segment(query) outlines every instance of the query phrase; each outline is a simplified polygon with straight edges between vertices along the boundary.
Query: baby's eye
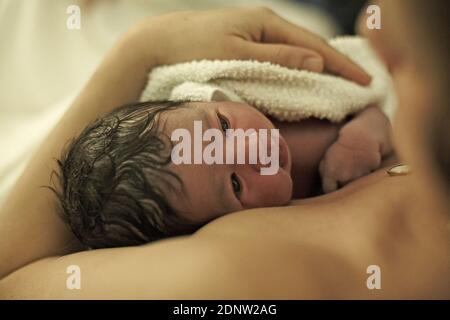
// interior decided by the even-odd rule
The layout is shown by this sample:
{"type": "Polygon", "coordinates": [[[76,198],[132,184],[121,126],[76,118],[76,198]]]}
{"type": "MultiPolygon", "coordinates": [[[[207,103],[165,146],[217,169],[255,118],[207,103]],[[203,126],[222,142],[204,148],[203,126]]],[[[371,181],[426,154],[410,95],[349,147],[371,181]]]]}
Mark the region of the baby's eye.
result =
{"type": "Polygon", "coordinates": [[[233,191],[238,199],[240,198],[241,188],[241,184],[239,180],[236,175],[236,174],[233,173],[231,176],[231,180],[233,191]]]}
{"type": "Polygon", "coordinates": [[[217,113],[217,114],[221,128],[225,133],[226,131],[226,130],[230,128],[229,122],[228,119],[219,113],[217,113]]]}

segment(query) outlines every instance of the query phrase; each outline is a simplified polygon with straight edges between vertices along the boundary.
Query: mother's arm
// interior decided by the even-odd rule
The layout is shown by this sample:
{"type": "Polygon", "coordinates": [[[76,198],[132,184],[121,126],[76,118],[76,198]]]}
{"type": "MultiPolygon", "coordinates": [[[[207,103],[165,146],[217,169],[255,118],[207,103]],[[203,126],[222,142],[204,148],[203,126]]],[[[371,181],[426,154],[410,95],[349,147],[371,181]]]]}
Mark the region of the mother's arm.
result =
{"type": "Polygon", "coordinates": [[[358,294],[352,284],[363,281],[353,270],[334,256],[309,247],[271,239],[263,240],[224,239],[200,237],[190,237],[166,240],[146,246],[85,251],[57,258],[53,257],[40,260],[19,269],[0,281],[0,299],[267,299],[298,298],[324,298],[338,288],[342,288],[342,279],[354,279],[354,282],[346,283],[344,295],[358,294]],[[79,279],[80,289],[70,289],[67,283],[71,276],[67,271],[72,264],[79,267],[79,279]],[[333,276],[323,277],[328,274],[333,276]]]}
{"type": "Polygon", "coordinates": [[[55,198],[51,191],[41,186],[50,186],[50,178],[52,171],[56,169],[55,159],[59,158],[64,145],[81,131],[86,124],[119,105],[136,100],[145,81],[148,69],[153,61],[145,61],[142,51],[126,49],[135,46],[136,38],[131,36],[123,37],[109,53],[71,107],[47,138],[41,146],[14,187],[0,214],[0,233],[3,239],[0,243],[0,278],[15,269],[38,258],[71,252],[79,247],[74,240],[70,232],[59,218],[56,212],[55,198]]]}
{"type": "Polygon", "coordinates": [[[54,299],[230,299],[371,298],[448,298],[448,233],[441,220],[431,219],[428,211],[418,215],[404,210],[405,199],[410,199],[411,191],[407,188],[414,180],[410,175],[400,179],[387,179],[384,172],[377,172],[317,201],[308,200],[296,206],[254,209],[228,215],[214,221],[192,236],[173,238],[138,247],[94,250],[39,260],[15,271],[0,281],[0,298],[54,299]],[[383,268],[383,290],[370,290],[366,287],[368,276],[365,269],[373,263],[383,268]],[[70,289],[71,275],[66,272],[71,265],[79,266],[80,289],[70,289]]]}
{"type": "Polygon", "coordinates": [[[286,22],[266,8],[252,8],[250,9],[225,9],[213,11],[189,12],[179,12],[145,20],[134,27],[112,48],[66,114],[50,134],[33,158],[13,189],[0,214],[0,233],[3,239],[0,243],[0,279],[16,269],[40,258],[70,253],[81,249],[56,213],[55,199],[51,191],[41,186],[49,185],[52,171],[57,170],[54,159],[59,157],[64,145],[75,136],[90,122],[118,106],[138,100],[141,91],[146,83],[148,72],[153,66],[200,59],[255,59],[263,61],[269,61],[293,68],[309,68],[320,72],[323,68],[363,84],[370,82],[370,77],[353,63],[330,47],[318,37],[303,29],[286,22]],[[304,63],[310,57],[319,58],[320,63],[312,66],[304,63]]]}

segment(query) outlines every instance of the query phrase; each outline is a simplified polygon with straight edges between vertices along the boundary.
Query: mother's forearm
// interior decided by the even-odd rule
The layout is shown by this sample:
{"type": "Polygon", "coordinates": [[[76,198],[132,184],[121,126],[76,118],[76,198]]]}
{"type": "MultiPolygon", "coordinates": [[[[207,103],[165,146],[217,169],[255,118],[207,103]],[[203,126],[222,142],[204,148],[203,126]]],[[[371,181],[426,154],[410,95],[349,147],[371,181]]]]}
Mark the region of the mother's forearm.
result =
{"type": "MultiPolygon", "coordinates": [[[[50,178],[53,170],[57,170],[55,159],[59,158],[62,150],[69,140],[75,137],[90,122],[119,106],[137,100],[146,83],[148,71],[156,62],[149,53],[144,51],[138,30],[134,29],[129,32],[112,48],[67,112],[45,140],[12,190],[0,213],[0,233],[4,241],[0,241],[0,279],[14,270],[35,260],[52,255],[58,255],[80,250],[79,246],[70,231],[58,216],[57,211],[56,199],[50,190],[41,186],[51,185],[50,178]]],[[[147,47],[151,47],[151,42],[158,42],[150,34],[146,34],[147,47]]]]}
{"type": "MultiPolygon", "coordinates": [[[[220,237],[214,236],[182,237],[156,242],[147,246],[107,249],[87,251],[56,258],[46,258],[21,268],[0,281],[0,299],[271,299],[283,297],[288,298],[319,298],[325,283],[318,275],[321,271],[326,274],[319,262],[334,267],[336,261],[330,261],[335,256],[319,253],[312,255],[312,248],[275,239],[249,238],[244,241],[239,237],[220,237]]],[[[334,283],[326,283],[332,292],[334,283]]],[[[344,294],[350,295],[345,289],[344,294]]]]}
{"type": "MultiPolygon", "coordinates": [[[[223,253],[224,250],[235,252],[236,242],[233,248],[218,241],[200,241],[187,237],[180,237],[158,242],[145,246],[86,251],[60,257],[45,258],[19,269],[0,281],[0,299],[171,299],[180,299],[198,298],[203,292],[200,288],[209,287],[214,283],[215,275],[221,280],[230,268],[226,263],[228,259],[223,253]],[[80,285],[73,288],[71,285],[80,285]],[[74,270],[69,267],[76,266],[74,270]],[[178,267],[183,264],[183,268],[178,267]]],[[[226,283],[216,287],[215,292],[220,293],[226,283]]]]}

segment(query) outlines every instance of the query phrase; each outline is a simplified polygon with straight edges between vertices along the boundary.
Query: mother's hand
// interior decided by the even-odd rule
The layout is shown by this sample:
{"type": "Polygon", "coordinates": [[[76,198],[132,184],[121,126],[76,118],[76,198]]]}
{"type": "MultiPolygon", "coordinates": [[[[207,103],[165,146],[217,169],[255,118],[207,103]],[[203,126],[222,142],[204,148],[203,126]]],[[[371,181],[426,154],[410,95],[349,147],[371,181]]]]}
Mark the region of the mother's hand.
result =
{"type": "Polygon", "coordinates": [[[369,84],[371,79],[362,69],[346,57],[331,47],[320,37],[283,19],[268,8],[262,7],[256,8],[231,8],[208,11],[189,11],[177,12],[147,19],[136,25],[131,33],[138,37],[144,51],[146,46],[149,55],[154,59],[156,53],[158,64],[170,64],[201,59],[231,59],[268,61],[291,68],[304,69],[321,73],[325,69],[330,72],[364,85],[369,84]],[[156,49],[154,41],[148,39],[158,39],[156,49]]]}

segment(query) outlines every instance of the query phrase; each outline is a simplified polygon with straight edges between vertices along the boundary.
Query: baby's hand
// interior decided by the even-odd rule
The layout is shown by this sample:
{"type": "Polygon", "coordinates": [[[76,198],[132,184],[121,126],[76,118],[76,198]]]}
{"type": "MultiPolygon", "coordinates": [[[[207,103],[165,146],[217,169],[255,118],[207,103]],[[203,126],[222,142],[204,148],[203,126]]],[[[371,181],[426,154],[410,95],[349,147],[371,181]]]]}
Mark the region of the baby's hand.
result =
{"type": "Polygon", "coordinates": [[[363,138],[350,135],[343,139],[338,139],[334,144],[330,146],[320,164],[319,169],[322,179],[322,187],[324,192],[327,193],[334,191],[340,187],[358,178],[371,172],[379,167],[381,163],[381,155],[379,145],[367,138],[367,143],[361,143],[363,138]]]}
{"type": "Polygon", "coordinates": [[[365,109],[358,114],[341,129],[337,141],[329,147],[319,166],[319,170],[322,180],[322,188],[325,193],[329,193],[350,182],[379,168],[382,160],[383,156],[389,154],[392,150],[390,135],[390,125],[389,121],[383,113],[377,107],[370,107],[365,109]]]}

